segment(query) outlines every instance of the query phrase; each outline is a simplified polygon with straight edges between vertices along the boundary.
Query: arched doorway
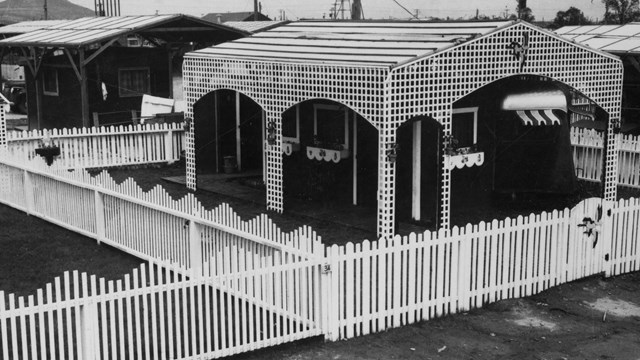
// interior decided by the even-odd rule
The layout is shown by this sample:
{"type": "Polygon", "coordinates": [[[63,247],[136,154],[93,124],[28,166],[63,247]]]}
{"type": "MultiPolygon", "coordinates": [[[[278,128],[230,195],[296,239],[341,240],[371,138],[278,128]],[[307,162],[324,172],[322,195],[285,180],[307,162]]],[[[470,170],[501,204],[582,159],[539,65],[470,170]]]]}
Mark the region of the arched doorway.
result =
{"type": "MultiPolygon", "coordinates": [[[[283,113],[282,122],[283,152],[283,181],[285,197],[305,200],[322,203],[328,206],[337,206],[353,205],[376,208],[378,138],[376,129],[367,121],[351,109],[337,102],[323,99],[314,99],[297,104],[283,113]]],[[[371,223],[373,227],[375,220],[372,215],[371,223]]]]}
{"type": "Polygon", "coordinates": [[[195,130],[195,152],[198,173],[238,172],[261,174],[263,170],[263,146],[264,140],[263,112],[261,107],[250,98],[236,91],[221,89],[207,94],[194,103],[193,109],[195,130]]]}
{"type": "Polygon", "coordinates": [[[396,192],[396,215],[399,222],[405,222],[412,221],[422,225],[427,228],[433,229],[437,227],[440,211],[442,160],[442,125],[434,119],[424,116],[419,116],[404,123],[397,129],[396,192]]]}
{"type": "Polygon", "coordinates": [[[546,211],[559,210],[572,207],[583,199],[593,196],[600,185],[578,181],[574,162],[570,135],[571,123],[580,117],[588,117],[593,121],[608,122],[607,114],[574,90],[559,82],[548,78],[530,75],[519,75],[496,81],[468,95],[454,103],[452,121],[452,158],[463,152],[469,152],[468,159],[480,159],[474,154],[482,154],[482,161],[477,163],[470,162],[451,169],[451,225],[461,226],[471,223],[546,211]],[[580,104],[589,104],[589,110],[580,110],[580,104]]]}

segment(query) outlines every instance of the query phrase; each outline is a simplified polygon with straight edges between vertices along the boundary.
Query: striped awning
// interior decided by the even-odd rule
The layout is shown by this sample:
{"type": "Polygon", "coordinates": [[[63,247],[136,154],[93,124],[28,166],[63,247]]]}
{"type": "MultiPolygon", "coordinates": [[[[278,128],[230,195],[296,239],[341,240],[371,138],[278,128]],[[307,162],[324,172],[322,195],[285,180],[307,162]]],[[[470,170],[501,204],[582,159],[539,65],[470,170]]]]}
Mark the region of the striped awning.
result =
{"type": "Polygon", "coordinates": [[[540,91],[507,95],[504,100],[502,106],[503,110],[514,111],[521,120],[524,125],[530,125],[534,126],[545,125],[561,125],[561,120],[553,110],[567,112],[567,102],[565,94],[559,90],[547,90],[545,91],[540,91]]]}
{"type": "Polygon", "coordinates": [[[523,125],[531,125],[535,126],[540,125],[560,125],[561,123],[560,119],[555,115],[551,109],[546,110],[519,110],[515,112],[522,121],[523,125]]]}

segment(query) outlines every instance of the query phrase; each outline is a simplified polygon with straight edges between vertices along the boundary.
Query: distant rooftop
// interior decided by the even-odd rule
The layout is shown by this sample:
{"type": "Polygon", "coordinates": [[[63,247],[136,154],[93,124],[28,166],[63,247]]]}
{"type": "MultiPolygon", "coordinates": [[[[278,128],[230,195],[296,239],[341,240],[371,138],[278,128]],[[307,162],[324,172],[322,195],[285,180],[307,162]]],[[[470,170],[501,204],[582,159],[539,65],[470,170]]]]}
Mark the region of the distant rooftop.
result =
{"type": "Polygon", "coordinates": [[[193,39],[200,38],[218,42],[231,40],[247,35],[246,32],[219,24],[211,23],[188,15],[174,14],[172,15],[119,16],[109,17],[88,17],[75,20],[63,21],[51,26],[45,27],[6,39],[0,40],[0,46],[22,46],[78,48],[99,43],[133,33],[144,34],[153,37],[165,38],[176,41],[187,37],[193,39]]]}
{"type": "Polygon", "coordinates": [[[251,33],[256,33],[272,29],[278,26],[288,23],[288,21],[229,21],[224,23],[224,25],[251,33]]]}
{"type": "MultiPolygon", "coordinates": [[[[210,13],[202,17],[202,19],[215,23],[224,23],[232,21],[234,22],[241,21],[254,21],[254,12],[220,12],[218,13],[210,13]]],[[[258,21],[271,21],[271,19],[262,13],[258,13],[258,21]]]]}
{"type": "Polygon", "coordinates": [[[640,23],[630,23],[623,25],[594,25],[572,26],[566,26],[556,30],[557,34],[581,44],[597,49],[612,53],[622,54],[627,53],[640,53],[640,23]]]}

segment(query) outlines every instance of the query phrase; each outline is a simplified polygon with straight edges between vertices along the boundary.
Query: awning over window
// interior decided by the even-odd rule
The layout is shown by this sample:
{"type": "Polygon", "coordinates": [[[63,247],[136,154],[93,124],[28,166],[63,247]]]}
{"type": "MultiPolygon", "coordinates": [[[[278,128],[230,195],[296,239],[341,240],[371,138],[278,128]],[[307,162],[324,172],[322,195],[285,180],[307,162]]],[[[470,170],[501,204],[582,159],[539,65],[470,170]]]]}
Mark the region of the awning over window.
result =
{"type": "Polygon", "coordinates": [[[503,110],[514,111],[522,121],[524,125],[530,125],[534,126],[541,125],[561,125],[561,119],[552,110],[567,111],[567,104],[566,97],[562,91],[558,90],[549,90],[547,91],[541,91],[507,95],[503,102],[502,106],[503,110]]]}
{"type": "Polygon", "coordinates": [[[534,125],[532,126],[541,125],[561,125],[560,119],[553,113],[553,110],[527,110],[523,111],[519,110],[516,112],[519,117],[522,121],[524,125],[534,125]]]}

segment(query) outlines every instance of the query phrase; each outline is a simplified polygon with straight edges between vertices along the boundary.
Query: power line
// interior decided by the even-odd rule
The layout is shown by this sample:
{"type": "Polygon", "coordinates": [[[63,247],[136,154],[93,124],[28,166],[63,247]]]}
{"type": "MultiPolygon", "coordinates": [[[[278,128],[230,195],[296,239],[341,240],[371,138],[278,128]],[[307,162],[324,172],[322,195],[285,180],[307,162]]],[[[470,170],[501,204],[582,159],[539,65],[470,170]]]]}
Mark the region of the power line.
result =
{"type": "Polygon", "coordinates": [[[395,3],[408,13],[413,17],[419,20],[418,16],[413,13],[410,11],[396,0],[393,0],[395,3]]]}

